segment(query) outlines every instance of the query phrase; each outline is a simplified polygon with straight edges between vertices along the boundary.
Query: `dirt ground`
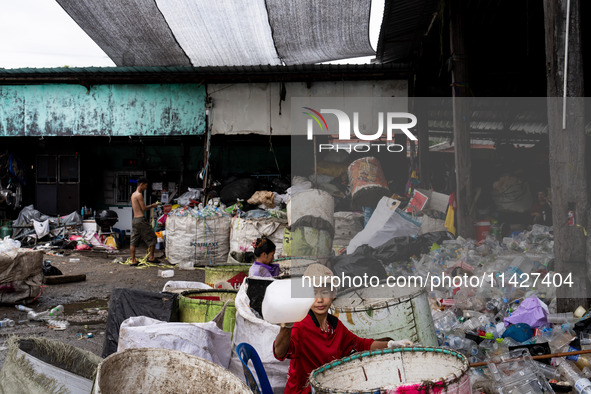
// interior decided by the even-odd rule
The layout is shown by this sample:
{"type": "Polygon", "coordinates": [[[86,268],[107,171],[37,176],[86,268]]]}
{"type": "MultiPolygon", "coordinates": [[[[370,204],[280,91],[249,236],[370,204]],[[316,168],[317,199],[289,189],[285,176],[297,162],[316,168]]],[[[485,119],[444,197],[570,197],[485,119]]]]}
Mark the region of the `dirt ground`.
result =
{"type": "MultiPolygon", "coordinates": [[[[86,281],[74,283],[51,285],[44,285],[42,295],[29,306],[39,313],[61,304],[65,309],[60,320],[67,320],[70,324],[64,331],[50,329],[46,323],[26,320],[26,312],[18,311],[14,306],[0,305],[0,320],[6,317],[13,320],[17,323],[14,327],[0,328],[0,369],[3,364],[7,350],[6,341],[9,336],[15,335],[38,336],[63,342],[92,352],[101,356],[110,295],[113,288],[129,288],[160,292],[167,281],[171,280],[204,282],[203,270],[174,270],[174,278],[163,278],[158,276],[159,267],[137,268],[113,262],[119,257],[124,262],[129,256],[129,249],[125,248],[115,253],[110,254],[94,251],[65,251],[64,256],[45,254],[44,260],[50,260],[52,265],[61,270],[63,274],[86,274],[86,281]]],[[[141,257],[146,253],[146,249],[138,248],[137,256],[141,257]]],[[[158,250],[155,257],[162,255],[158,250]]]]}

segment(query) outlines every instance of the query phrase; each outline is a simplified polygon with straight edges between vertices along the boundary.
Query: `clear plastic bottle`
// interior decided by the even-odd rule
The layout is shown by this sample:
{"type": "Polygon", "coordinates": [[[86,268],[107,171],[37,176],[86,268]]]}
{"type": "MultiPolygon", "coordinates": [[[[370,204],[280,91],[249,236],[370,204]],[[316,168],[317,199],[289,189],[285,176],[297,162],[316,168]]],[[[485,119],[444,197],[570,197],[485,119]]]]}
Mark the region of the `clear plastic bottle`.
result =
{"type": "Polygon", "coordinates": [[[20,311],[29,312],[33,311],[33,309],[25,306],[23,305],[16,305],[15,308],[20,311]]]}
{"type": "Polygon", "coordinates": [[[552,334],[549,341],[549,344],[553,353],[556,353],[563,350],[565,351],[567,350],[563,348],[573,339],[573,336],[567,333],[560,330],[560,328],[556,328],[552,330],[552,334]]]}
{"type": "Polygon", "coordinates": [[[29,320],[33,320],[40,321],[49,318],[49,311],[39,312],[37,312],[31,311],[27,313],[27,316],[29,320]]]}
{"type": "Polygon", "coordinates": [[[468,355],[473,356],[479,353],[478,345],[473,341],[469,339],[456,335],[452,335],[448,337],[448,341],[451,348],[462,351],[466,352],[468,355]]]}
{"type": "Polygon", "coordinates": [[[476,330],[489,324],[489,321],[486,315],[482,315],[475,317],[468,320],[462,326],[465,331],[476,331],[476,330]]]}
{"type": "Polygon", "coordinates": [[[496,353],[498,346],[496,340],[492,339],[485,339],[478,344],[479,348],[486,356],[496,353]]]}
{"type": "Polygon", "coordinates": [[[502,342],[501,342],[503,346],[505,346],[507,347],[518,346],[522,344],[513,339],[509,337],[505,337],[507,338],[503,338],[502,342]]]}
{"type": "Polygon", "coordinates": [[[559,380],[560,376],[560,371],[554,366],[553,366],[536,361],[534,361],[536,366],[543,374],[546,378],[550,380],[551,379],[559,380]]]}
{"type": "Polygon", "coordinates": [[[58,316],[58,315],[62,314],[64,310],[64,306],[62,305],[58,305],[50,310],[49,312],[49,316],[52,317],[58,316]]]}
{"type": "Polygon", "coordinates": [[[458,320],[454,312],[450,310],[444,311],[434,311],[433,316],[434,324],[436,329],[445,333],[451,331],[454,327],[460,326],[458,320]]]}
{"type": "Polygon", "coordinates": [[[496,297],[491,299],[486,303],[486,309],[495,314],[497,314],[505,305],[503,301],[500,297],[496,297]]]}
{"type": "Polygon", "coordinates": [[[581,372],[573,362],[565,359],[561,359],[558,365],[558,369],[563,376],[573,385],[576,391],[581,394],[591,394],[591,381],[583,376],[581,372]]]}
{"type": "Polygon", "coordinates": [[[582,332],[580,332],[579,337],[579,338],[581,345],[591,345],[591,334],[582,332]]]}
{"type": "Polygon", "coordinates": [[[15,322],[13,320],[6,318],[1,320],[0,321],[0,328],[4,328],[11,327],[15,326],[15,322]]]}
{"type": "MultiPolygon", "coordinates": [[[[591,358],[586,354],[577,354],[579,355],[574,355],[566,357],[569,360],[574,362],[578,368],[582,370],[582,369],[591,367],[591,358]]],[[[572,352],[581,350],[576,347],[570,345],[566,345],[563,349],[562,351],[567,352],[572,352]]]]}
{"type": "Polygon", "coordinates": [[[557,323],[565,323],[571,321],[575,319],[572,313],[555,313],[553,314],[549,314],[547,315],[547,319],[548,323],[556,324],[557,323]]]}

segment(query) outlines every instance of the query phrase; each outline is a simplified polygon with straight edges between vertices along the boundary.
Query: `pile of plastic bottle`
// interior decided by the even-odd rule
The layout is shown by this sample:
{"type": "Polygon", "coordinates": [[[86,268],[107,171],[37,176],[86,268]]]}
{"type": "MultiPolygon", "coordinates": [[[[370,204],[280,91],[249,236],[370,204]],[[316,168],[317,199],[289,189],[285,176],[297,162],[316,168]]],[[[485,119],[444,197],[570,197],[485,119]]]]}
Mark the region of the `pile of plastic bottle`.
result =
{"type": "Polygon", "coordinates": [[[225,205],[214,199],[204,206],[201,202],[197,207],[180,207],[169,212],[168,216],[186,217],[203,218],[207,218],[225,216],[230,216],[225,210],[225,205]]]}
{"type": "Polygon", "coordinates": [[[473,389],[487,392],[552,392],[558,382],[569,382],[574,392],[591,393],[591,354],[534,360],[524,348],[545,349],[545,354],[591,349],[591,314],[581,307],[571,313],[556,313],[556,288],[574,278],[561,277],[553,272],[553,241],[550,228],[537,225],[531,231],[518,233],[499,241],[490,236],[480,243],[460,238],[434,245],[429,253],[413,259],[413,263],[399,269],[431,279],[425,282],[430,293],[430,303],[439,346],[455,349],[466,355],[470,363],[487,362],[487,367],[470,369],[473,389]],[[461,276],[464,280],[450,286],[429,287],[435,277],[435,283],[446,275],[450,277],[461,276]],[[468,286],[466,278],[479,277],[468,286]]]}

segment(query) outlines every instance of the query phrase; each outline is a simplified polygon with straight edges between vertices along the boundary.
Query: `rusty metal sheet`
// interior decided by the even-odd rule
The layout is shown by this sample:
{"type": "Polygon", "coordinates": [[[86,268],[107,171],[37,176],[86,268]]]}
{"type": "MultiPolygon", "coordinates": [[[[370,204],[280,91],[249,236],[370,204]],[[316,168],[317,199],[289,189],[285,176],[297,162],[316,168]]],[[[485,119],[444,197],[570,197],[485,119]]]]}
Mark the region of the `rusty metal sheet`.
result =
{"type": "Polygon", "coordinates": [[[161,84],[99,85],[88,88],[78,85],[56,84],[30,85],[0,86],[0,136],[135,136],[190,135],[203,134],[205,129],[205,88],[197,84],[161,84]]]}

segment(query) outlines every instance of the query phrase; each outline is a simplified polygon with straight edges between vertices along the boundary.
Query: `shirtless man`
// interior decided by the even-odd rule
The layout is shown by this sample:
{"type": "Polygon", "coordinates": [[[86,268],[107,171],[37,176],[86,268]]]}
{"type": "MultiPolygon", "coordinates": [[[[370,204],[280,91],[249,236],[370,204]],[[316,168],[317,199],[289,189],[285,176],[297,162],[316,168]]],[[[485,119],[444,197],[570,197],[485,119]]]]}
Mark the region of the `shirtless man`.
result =
{"type": "Polygon", "coordinates": [[[132,194],[131,199],[133,212],[132,229],[130,244],[130,250],[132,265],[133,267],[138,265],[135,255],[136,248],[142,240],[149,246],[149,255],[147,261],[150,262],[155,262],[154,252],[157,239],[155,233],[145,217],[144,212],[159,205],[156,203],[146,206],[143,197],[143,192],[148,188],[148,180],[145,178],[140,178],[137,183],[138,185],[136,191],[132,194]]]}

